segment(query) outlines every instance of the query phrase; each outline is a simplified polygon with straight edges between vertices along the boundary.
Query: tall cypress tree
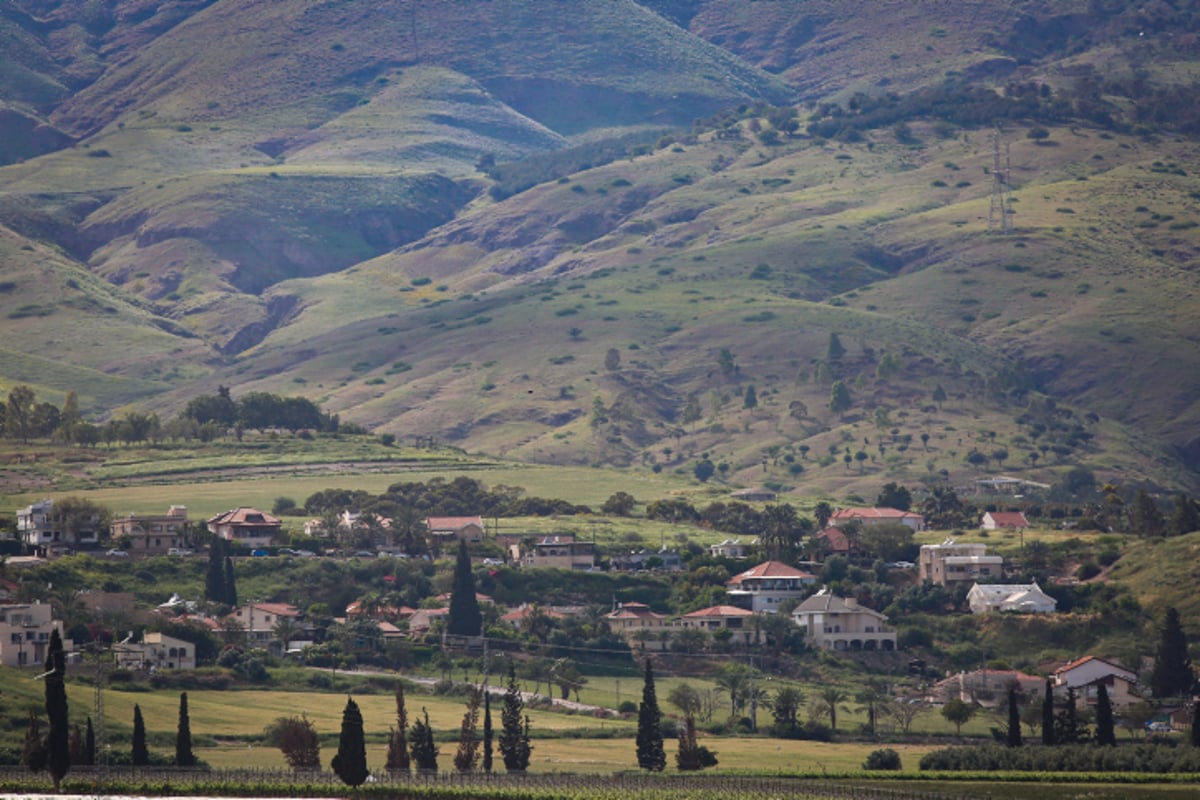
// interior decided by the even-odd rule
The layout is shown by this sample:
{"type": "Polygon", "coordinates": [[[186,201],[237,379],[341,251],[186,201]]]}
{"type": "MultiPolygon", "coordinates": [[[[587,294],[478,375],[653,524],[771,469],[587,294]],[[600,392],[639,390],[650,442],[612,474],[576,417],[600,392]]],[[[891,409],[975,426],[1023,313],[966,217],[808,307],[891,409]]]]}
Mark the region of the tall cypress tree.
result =
{"type": "Polygon", "coordinates": [[[1051,681],[1047,679],[1045,685],[1045,693],[1042,706],[1042,723],[1041,730],[1043,745],[1052,746],[1056,744],[1055,729],[1055,722],[1053,693],[1051,681]]]}
{"type": "Polygon", "coordinates": [[[176,743],[175,765],[179,767],[192,767],[196,765],[197,761],[192,749],[192,743],[190,729],[190,719],[188,709],[187,693],[183,692],[180,697],[179,716],[176,743]]]}
{"type": "Polygon", "coordinates": [[[485,689],[484,694],[483,746],[482,763],[482,768],[486,774],[491,774],[493,766],[493,744],[494,734],[490,706],[490,692],[485,689]]]}
{"type": "Polygon", "coordinates": [[[499,743],[499,749],[508,772],[524,772],[528,767],[532,748],[530,744],[528,718],[522,721],[524,705],[515,673],[515,667],[510,663],[508,681],[502,712],[502,728],[499,743]]]}
{"type": "Polygon", "coordinates": [[[56,628],[52,631],[46,659],[45,690],[45,704],[49,725],[46,742],[47,766],[52,778],[55,792],[59,791],[61,779],[68,771],[70,764],[70,734],[68,716],[68,705],[65,687],[65,655],[60,634],[56,628]]]}
{"type": "Polygon", "coordinates": [[[651,771],[662,771],[666,764],[661,727],[661,713],[657,703],[654,679],[650,660],[646,658],[645,665],[642,701],[639,707],[638,724],[636,740],[638,767],[651,771]]]}
{"type": "Polygon", "coordinates": [[[482,615],[478,602],[474,577],[466,542],[460,539],[455,568],[447,624],[447,632],[452,635],[465,636],[479,636],[482,631],[482,615]]]}
{"type": "Polygon", "coordinates": [[[1173,607],[1167,607],[1149,685],[1155,697],[1173,697],[1185,695],[1192,689],[1195,680],[1188,651],[1187,639],[1182,627],[1177,610],[1173,607]]]}
{"type": "Polygon", "coordinates": [[[332,769],[344,783],[355,788],[365,782],[369,773],[367,769],[363,721],[360,710],[352,698],[348,697],[343,713],[338,749],[331,763],[332,769]]]}
{"type": "Polygon", "coordinates": [[[224,594],[224,602],[231,606],[236,607],[238,603],[238,599],[235,581],[234,570],[234,566],[231,558],[227,555],[224,560],[223,576],[224,594]]]}
{"type": "Polygon", "coordinates": [[[1098,688],[1097,695],[1096,722],[1096,742],[1102,746],[1116,746],[1113,711],[1110,699],[1105,685],[1101,683],[1098,688]]]}
{"type": "Polygon", "coordinates": [[[216,603],[226,603],[225,596],[224,560],[225,556],[224,540],[220,538],[215,538],[210,545],[208,566],[205,581],[205,597],[210,601],[216,603]]]}
{"type": "Polygon", "coordinates": [[[407,717],[404,692],[402,682],[398,680],[395,697],[397,717],[397,726],[389,732],[388,741],[387,770],[407,773],[410,769],[410,757],[407,740],[407,717]]]}
{"type": "Polygon", "coordinates": [[[149,764],[149,752],[147,747],[145,726],[143,716],[139,705],[135,704],[134,709],[131,748],[131,763],[135,766],[144,766],[149,764]]]}
{"type": "Polygon", "coordinates": [[[1020,713],[1017,699],[1017,694],[1015,686],[1010,686],[1008,696],[1008,726],[1006,744],[1010,747],[1017,747],[1021,746],[1022,742],[1020,727],[1020,713]]]}

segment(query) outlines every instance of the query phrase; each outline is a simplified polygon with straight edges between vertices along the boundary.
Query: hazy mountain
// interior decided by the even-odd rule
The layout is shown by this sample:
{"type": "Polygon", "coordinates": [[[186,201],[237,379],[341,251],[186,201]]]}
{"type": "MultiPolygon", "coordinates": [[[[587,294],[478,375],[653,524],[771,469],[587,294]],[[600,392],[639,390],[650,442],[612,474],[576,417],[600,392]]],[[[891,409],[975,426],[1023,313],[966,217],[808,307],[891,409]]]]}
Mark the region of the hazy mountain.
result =
{"type": "Polygon", "coordinates": [[[687,467],[703,454],[726,465],[731,480],[853,489],[945,471],[962,481],[989,467],[1047,482],[1077,463],[1130,483],[1198,486],[1197,193],[1191,171],[1200,124],[1194,93],[1197,17],[1186,3],[1054,2],[789,3],[701,1],[307,3],[300,0],[73,2],[19,0],[0,11],[0,163],[3,337],[0,384],[28,383],[53,398],[73,388],[97,416],[133,401],[168,414],[217,384],[303,395],[380,432],[434,435],[464,446],[528,459],[687,467]],[[835,380],[850,390],[850,410],[828,409],[835,380]]]}

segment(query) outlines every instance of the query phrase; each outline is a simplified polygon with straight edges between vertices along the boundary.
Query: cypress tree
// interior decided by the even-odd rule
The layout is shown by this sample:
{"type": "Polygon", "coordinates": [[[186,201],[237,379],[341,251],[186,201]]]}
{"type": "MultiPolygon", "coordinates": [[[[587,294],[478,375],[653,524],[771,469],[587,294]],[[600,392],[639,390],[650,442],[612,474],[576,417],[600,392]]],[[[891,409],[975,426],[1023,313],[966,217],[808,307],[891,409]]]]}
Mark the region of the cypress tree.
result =
{"type": "Polygon", "coordinates": [[[1188,651],[1187,639],[1182,627],[1177,610],[1173,607],[1167,607],[1158,647],[1156,651],[1154,667],[1150,679],[1150,686],[1155,697],[1173,697],[1185,695],[1192,689],[1195,680],[1188,651]]]}
{"type": "Polygon", "coordinates": [[[231,557],[227,555],[224,559],[223,580],[224,603],[236,608],[238,602],[234,573],[234,567],[231,557]]]}
{"type": "Polygon", "coordinates": [[[510,663],[508,681],[502,712],[502,728],[499,744],[499,749],[508,772],[524,772],[528,767],[532,748],[529,741],[529,726],[527,716],[522,726],[524,705],[515,674],[515,667],[510,663]]]}
{"type": "Polygon", "coordinates": [[[479,636],[482,631],[482,615],[478,602],[475,583],[466,542],[460,539],[455,568],[447,624],[447,632],[452,635],[463,636],[479,636]]]}
{"type": "Polygon", "coordinates": [[[661,713],[657,703],[653,674],[650,660],[646,658],[645,665],[642,701],[639,707],[638,724],[636,740],[638,767],[651,771],[661,771],[665,768],[666,762],[661,729],[661,713]]]}
{"type": "Polygon", "coordinates": [[[1098,688],[1097,697],[1096,720],[1096,742],[1102,746],[1116,746],[1113,711],[1106,687],[1102,682],[1098,688]]]}
{"type": "Polygon", "coordinates": [[[366,761],[363,721],[360,710],[352,698],[348,697],[347,704],[344,708],[337,752],[331,762],[332,769],[344,783],[355,788],[363,783],[369,774],[366,761]]]}
{"type": "Polygon", "coordinates": [[[216,603],[225,603],[225,581],[223,569],[224,555],[224,540],[216,537],[210,545],[208,566],[205,581],[205,597],[210,601],[216,603]]]}
{"type": "Polygon", "coordinates": [[[494,736],[490,706],[490,692],[485,690],[484,695],[483,745],[482,768],[486,774],[491,774],[493,766],[493,740],[494,736]]]}
{"type": "Polygon", "coordinates": [[[1020,713],[1017,698],[1016,687],[1010,687],[1008,695],[1008,726],[1006,744],[1010,747],[1017,747],[1021,746],[1022,742],[1020,727],[1020,713]]]}
{"type": "Polygon", "coordinates": [[[149,764],[149,752],[147,747],[145,726],[143,716],[139,704],[134,705],[133,728],[131,746],[131,763],[135,766],[144,766],[149,764]]]}
{"type": "Polygon", "coordinates": [[[187,693],[183,692],[180,697],[179,716],[176,743],[175,765],[179,767],[192,767],[196,765],[197,761],[192,750],[192,744],[190,730],[190,721],[188,707],[187,693]]]}
{"type": "Polygon", "coordinates": [[[477,728],[480,706],[482,699],[480,690],[473,690],[469,698],[460,729],[458,748],[453,760],[456,770],[460,772],[472,772],[478,764],[479,758],[479,741],[477,733],[477,728]]]}
{"type": "Polygon", "coordinates": [[[419,771],[426,772],[438,772],[437,758],[439,751],[434,741],[432,729],[429,722],[427,710],[423,709],[423,719],[417,719],[412,728],[410,742],[412,762],[419,771]]]}
{"type": "Polygon", "coordinates": [[[408,772],[410,768],[410,758],[407,740],[407,719],[403,683],[398,680],[395,698],[397,715],[397,727],[389,731],[388,742],[387,769],[391,771],[408,772]]]}
{"type": "Polygon", "coordinates": [[[68,715],[68,703],[65,688],[65,655],[59,630],[55,627],[52,631],[46,659],[46,673],[44,677],[45,703],[48,721],[48,730],[46,742],[47,766],[53,782],[55,792],[59,791],[61,780],[70,767],[70,733],[68,715]]]}
{"type": "Polygon", "coordinates": [[[1056,744],[1053,693],[1051,682],[1047,679],[1045,685],[1045,694],[1042,706],[1042,723],[1041,730],[1043,745],[1052,746],[1056,744]]]}

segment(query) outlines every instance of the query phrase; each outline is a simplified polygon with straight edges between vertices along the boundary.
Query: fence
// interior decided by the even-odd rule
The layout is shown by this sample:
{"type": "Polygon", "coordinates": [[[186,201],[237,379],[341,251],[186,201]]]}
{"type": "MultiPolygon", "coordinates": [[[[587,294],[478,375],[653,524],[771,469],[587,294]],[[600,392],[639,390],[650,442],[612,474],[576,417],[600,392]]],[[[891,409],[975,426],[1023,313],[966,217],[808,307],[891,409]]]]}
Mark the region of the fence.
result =
{"type": "MultiPolygon", "coordinates": [[[[856,800],[968,800],[948,784],[946,792],[876,786],[865,780],[842,781],[783,776],[728,776],[713,774],[686,775],[641,773],[591,774],[557,773],[531,773],[523,774],[441,771],[434,773],[390,773],[383,770],[367,779],[370,786],[393,787],[401,797],[405,788],[477,789],[480,799],[493,792],[560,797],[576,793],[670,800],[684,800],[690,797],[769,798],[822,798],[856,800]]],[[[75,781],[90,781],[99,787],[108,782],[126,786],[160,787],[169,785],[172,793],[187,794],[187,787],[238,786],[242,792],[254,792],[256,787],[270,787],[269,794],[278,795],[280,786],[295,785],[297,795],[312,794],[314,790],[333,796],[345,796],[349,789],[332,771],[296,771],[272,769],[196,769],[112,766],[103,769],[96,767],[73,767],[66,778],[75,781]]],[[[0,767],[0,783],[19,780],[26,783],[33,776],[23,767],[0,767]]]]}

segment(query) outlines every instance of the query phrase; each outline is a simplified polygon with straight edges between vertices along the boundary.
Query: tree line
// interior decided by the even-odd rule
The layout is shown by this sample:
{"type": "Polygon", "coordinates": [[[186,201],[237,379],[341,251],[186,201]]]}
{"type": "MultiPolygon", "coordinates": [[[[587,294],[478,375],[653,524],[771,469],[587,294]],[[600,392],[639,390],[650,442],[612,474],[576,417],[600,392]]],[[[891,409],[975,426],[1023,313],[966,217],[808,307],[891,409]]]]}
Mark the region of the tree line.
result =
{"type": "Polygon", "coordinates": [[[193,398],[179,415],[164,422],[157,414],[131,410],[102,423],[90,422],[82,416],[76,391],[68,393],[61,407],[47,401],[39,401],[32,387],[21,385],[11,389],[5,402],[0,405],[0,432],[7,438],[25,443],[35,439],[44,439],[90,447],[100,444],[155,442],[170,439],[212,441],[233,430],[239,435],[244,430],[283,429],[294,433],[302,431],[338,432],[342,428],[338,416],[326,413],[307,398],[279,396],[263,392],[251,392],[235,400],[227,387],[221,386],[216,394],[193,398]]]}

